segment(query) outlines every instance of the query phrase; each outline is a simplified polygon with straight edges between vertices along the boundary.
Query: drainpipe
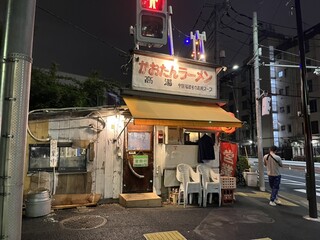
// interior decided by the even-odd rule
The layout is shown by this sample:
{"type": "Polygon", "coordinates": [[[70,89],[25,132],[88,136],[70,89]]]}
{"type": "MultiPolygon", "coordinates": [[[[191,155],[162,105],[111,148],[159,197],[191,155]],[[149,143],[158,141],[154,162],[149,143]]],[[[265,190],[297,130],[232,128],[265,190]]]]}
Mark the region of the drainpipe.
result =
{"type": "Polygon", "coordinates": [[[32,53],[36,0],[6,0],[6,8],[1,57],[0,110],[1,127],[0,144],[0,239],[21,239],[21,236],[23,193],[24,167],[26,158],[26,143],[30,88],[32,60],[32,53]]]}

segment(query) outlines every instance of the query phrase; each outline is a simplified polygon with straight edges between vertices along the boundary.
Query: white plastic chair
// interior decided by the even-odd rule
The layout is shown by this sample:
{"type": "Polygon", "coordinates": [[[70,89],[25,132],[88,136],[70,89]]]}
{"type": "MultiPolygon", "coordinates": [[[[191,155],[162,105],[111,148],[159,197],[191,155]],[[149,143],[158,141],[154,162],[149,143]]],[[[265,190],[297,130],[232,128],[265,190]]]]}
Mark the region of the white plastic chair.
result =
{"type": "Polygon", "coordinates": [[[219,197],[219,206],[221,206],[221,187],[220,174],[213,171],[213,169],[203,164],[201,164],[197,166],[197,172],[199,172],[201,177],[201,182],[203,194],[203,207],[207,207],[207,198],[209,193],[209,202],[211,205],[212,201],[212,197],[213,193],[218,193],[219,197]]]}
{"type": "Polygon", "coordinates": [[[181,204],[181,197],[183,194],[183,198],[184,208],[189,202],[191,205],[193,198],[193,194],[196,193],[198,194],[198,202],[199,206],[201,206],[202,200],[202,192],[199,173],[194,171],[191,166],[190,166],[186,164],[179,164],[177,167],[176,175],[177,179],[180,183],[179,191],[178,196],[178,204],[181,204]]]}

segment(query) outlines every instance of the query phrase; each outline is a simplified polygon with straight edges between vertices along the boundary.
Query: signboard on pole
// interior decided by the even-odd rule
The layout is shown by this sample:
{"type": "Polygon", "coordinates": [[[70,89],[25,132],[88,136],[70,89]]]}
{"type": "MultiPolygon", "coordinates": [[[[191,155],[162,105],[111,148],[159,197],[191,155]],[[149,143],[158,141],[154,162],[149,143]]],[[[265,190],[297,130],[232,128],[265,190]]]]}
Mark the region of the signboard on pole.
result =
{"type": "Polygon", "coordinates": [[[57,167],[58,157],[58,151],[57,144],[57,140],[50,140],[50,167],[57,167]]]}
{"type": "Polygon", "coordinates": [[[150,53],[134,53],[133,64],[132,89],[137,90],[185,96],[217,99],[217,74],[221,69],[221,67],[217,68],[213,67],[212,64],[194,61],[189,59],[175,58],[169,55],[150,53]]]}

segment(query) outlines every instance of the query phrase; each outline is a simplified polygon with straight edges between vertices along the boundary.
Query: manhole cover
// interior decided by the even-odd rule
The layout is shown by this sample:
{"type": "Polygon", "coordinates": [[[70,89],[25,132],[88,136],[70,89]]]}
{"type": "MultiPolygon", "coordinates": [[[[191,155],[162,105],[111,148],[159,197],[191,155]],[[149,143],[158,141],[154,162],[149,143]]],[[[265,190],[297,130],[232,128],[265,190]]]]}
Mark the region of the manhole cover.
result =
{"type": "Polygon", "coordinates": [[[66,229],[77,230],[88,230],[97,228],[103,226],[107,221],[106,219],[100,216],[94,215],[83,215],[81,216],[77,216],[66,219],[61,221],[60,223],[62,227],[66,229]]]}

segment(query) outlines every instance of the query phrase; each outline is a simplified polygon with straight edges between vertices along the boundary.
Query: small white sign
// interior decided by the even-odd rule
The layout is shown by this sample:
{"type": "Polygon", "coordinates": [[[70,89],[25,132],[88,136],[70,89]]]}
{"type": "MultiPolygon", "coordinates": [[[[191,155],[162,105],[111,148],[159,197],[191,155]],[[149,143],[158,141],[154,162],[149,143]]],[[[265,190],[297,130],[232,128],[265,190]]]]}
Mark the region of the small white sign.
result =
{"type": "Polygon", "coordinates": [[[214,99],[217,99],[217,77],[216,68],[210,67],[210,64],[202,62],[198,64],[188,61],[174,60],[173,57],[167,55],[163,55],[159,57],[155,55],[140,54],[134,53],[133,67],[132,86],[133,90],[138,90],[178,95],[190,96],[214,99]]]}
{"type": "Polygon", "coordinates": [[[57,167],[58,157],[58,153],[57,140],[50,140],[50,167],[57,167]]]}

